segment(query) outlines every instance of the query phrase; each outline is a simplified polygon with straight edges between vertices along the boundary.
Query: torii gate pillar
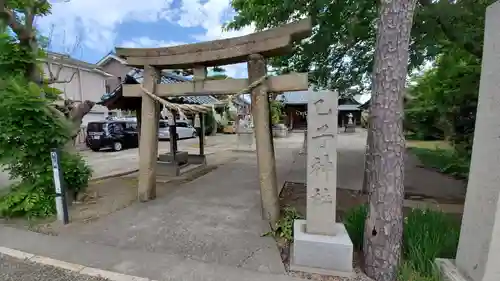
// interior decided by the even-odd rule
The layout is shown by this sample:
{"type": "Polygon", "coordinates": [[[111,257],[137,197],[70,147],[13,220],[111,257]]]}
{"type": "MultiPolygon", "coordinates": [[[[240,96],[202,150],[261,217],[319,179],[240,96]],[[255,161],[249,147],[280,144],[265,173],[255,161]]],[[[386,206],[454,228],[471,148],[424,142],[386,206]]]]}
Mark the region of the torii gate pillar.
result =
{"type": "MultiPolygon", "coordinates": [[[[158,150],[158,133],[160,109],[160,104],[148,96],[142,96],[141,115],[141,125],[140,132],[141,138],[139,144],[139,154],[140,156],[139,163],[138,201],[145,202],[156,198],[156,165],[158,150]]],[[[143,83],[145,88],[154,94],[156,86],[160,79],[160,72],[157,68],[147,65],[144,68],[144,79],[143,83]]]]}
{"type": "MultiPolygon", "coordinates": [[[[182,69],[189,68],[194,69],[194,81],[169,84],[150,84],[151,69],[147,68],[144,77],[144,88],[140,85],[123,85],[123,97],[142,97],[145,89],[158,97],[168,97],[192,95],[230,95],[252,92],[252,114],[254,119],[262,208],[262,216],[274,226],[279,217],[278,191],[275,162],[269,116],[269,105],[268,92],[300,91],[308,89],[308,73],[292,73],[276,76],[266,77],[266,64],[264,58],[283,55],[293,51],[293,41],[301,40],[311,35],[312,28],[312,19],[304,19],[297,22],[240,37],[171,47],[157,48],[116,48],[117,55],[126,59],[128,65],[134,67],[154,66],[158,69],[182,69]],[[248,62],[249,79],[208,80],[205,76],[207,67],[232,64],[248,62]]],[[[157,127],[156,112],[150,100],[144,97],[142,111],[142,122],[140,152],[140,177],[139,190],[140,198],[146,200],[154,198],[155,173],[156,165],[157,144],[152,142],[156,138],[157,127]]]]}
{"type": "MultiPolygon", "coordinates": [[[[274,222],[278,220],[280,214],[278,200],[278,195],[277,178],[272,136],[270,133],[269,110],[269,101],[267,84],[264,82],[252,90],[251,96],[252,106],[252,114],[254,122],[258,165],[262,207],[262,214],[263,218],[269,221],[274,222]],[[269,206],[267,209],[263,206],[269,206]]],[[[266,75],[267,70],[265,58],[259,54],[253,54],[248,57],[248,72],[249,82],[251,83],[266,75]]]]}

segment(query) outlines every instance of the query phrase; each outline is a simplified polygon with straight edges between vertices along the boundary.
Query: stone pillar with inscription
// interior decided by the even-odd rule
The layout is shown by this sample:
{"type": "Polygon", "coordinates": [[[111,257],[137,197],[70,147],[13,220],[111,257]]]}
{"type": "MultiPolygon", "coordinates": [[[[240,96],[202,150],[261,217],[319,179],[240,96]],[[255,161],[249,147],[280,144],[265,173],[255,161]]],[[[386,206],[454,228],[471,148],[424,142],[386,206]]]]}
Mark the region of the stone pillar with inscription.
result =
{"type": "Polygon", "coordinates": [[[320,91],[316,92],[310,91],[308,95],[307,146],[307,209],[306,220],[296,220],[294,224],[294,246],[291,266],[292,270],[323,274],[343,276],[349,276],[353,274],[352,266],[353,250],[353,244],[343,224],[336,222],[337,157],[338,103],[338,93],[329,91],[320,91]]]}
{"type": "Polygon", "coordinates": [[[500,85],[500,1],[498,1],[489,6],[486,11],[483,54],[479,92],[474,137],[467,189],[458,248],[455,260],[443,259],[437,259],[436,262],[443,276],[443,280],[464,281],[500,281],[500,179],[499,175],[500,165],[500,96],[498,92],[500,85]]]}

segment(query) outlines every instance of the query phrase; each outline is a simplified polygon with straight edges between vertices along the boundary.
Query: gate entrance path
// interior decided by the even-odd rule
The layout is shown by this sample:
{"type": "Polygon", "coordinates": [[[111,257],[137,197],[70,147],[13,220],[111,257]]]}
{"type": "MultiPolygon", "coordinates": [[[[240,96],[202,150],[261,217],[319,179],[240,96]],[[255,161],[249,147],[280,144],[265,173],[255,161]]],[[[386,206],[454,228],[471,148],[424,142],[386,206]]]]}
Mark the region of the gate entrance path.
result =
{"type": "MultiPolygon", "coordinates": [[[[257,162],[260,191],[262,218],[274,224],[279,219],[278,189],[273,140],[270,127],[270,109],[269,94],[287,91],[308,90],[308,73],[293,73],[277,76],[268,76],[267,71],[266,58],[286,54],[292,51],[292,41],[304,39],[311,34],[312,24],[309,18],[300,21],[264,31],[234,38],[163,48],[116,48],[116,54],[126,60],[128,65],[144,69],[143,83],[136,85],[123,85],[123,97],[142,97],[139,118],[141,124],[139,153],[140,157],[139,170],[138,196],[140,201],[148,201],[156,197],[156,183],[158,148],[157,138],[160,113],[160,102],[174,116],[183,114],[184,109],[190,113],[206,112],[208,108],[201,106],[179,106],[161,99],[165,97],[204,95],[237,95],[251,92],[251,110],[253,118],[257,155],[257,162]],[[227,65],[247,61],[248,71],[248,79],[207,80],[207,67],[227,65]],[[165,69],[184,69],[193,69],[193,81],[173,84],[160,84],[161,71],[165,69]]],[[[175,159],[175,151],[172,158],[175,159]]]]}

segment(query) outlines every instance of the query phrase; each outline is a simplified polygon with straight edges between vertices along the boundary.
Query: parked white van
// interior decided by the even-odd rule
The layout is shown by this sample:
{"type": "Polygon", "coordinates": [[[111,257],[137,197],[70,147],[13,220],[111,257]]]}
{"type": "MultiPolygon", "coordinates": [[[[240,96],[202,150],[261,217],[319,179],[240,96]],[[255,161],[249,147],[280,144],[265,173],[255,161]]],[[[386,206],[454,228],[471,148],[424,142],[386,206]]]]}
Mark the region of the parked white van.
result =
{"type": "MultiPolygon", "coordinates": [[[[197,137],[197,133],[195,128],[188,121],[184,120],[178,120],[176,121],[177,129],[176,127],[177,133],[177,139],[181,139],[192,138],[197,137]]],[[[166,120],[160,120],[159,124],[159,128],[158,137],[161,140],[168,140],[170,139],[170,135],[168,121],[166,120]]]]}

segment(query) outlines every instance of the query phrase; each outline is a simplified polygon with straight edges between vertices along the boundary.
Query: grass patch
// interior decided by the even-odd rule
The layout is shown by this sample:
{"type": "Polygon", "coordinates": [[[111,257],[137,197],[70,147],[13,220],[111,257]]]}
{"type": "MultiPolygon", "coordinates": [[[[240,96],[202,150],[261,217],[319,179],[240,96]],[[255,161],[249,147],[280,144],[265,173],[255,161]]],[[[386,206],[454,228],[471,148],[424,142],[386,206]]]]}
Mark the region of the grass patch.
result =
{"type": "Polygon", "coordinates": [[[407,140],[405,145],[409,148],[420,148],[436,150],[437,149],[451,150],[453,149],[449,142],[442,140],[429,141],[413,140],[407,140]]]}
{"type": "Polygon", "coordinates": [[[398,280],[403,281],[442,281],[442,279],[438,270],[436,267],[434,267],[432,273],[429,275],[424,274],[415,269],[411,264],[407,262],[403,262],[399,268],[398,273],[398,280]]]}
{"type": "MultiPolygon", "coordinates": [[[[415,209],[404,218],[403,246],[402,253],[403,259],[399,273],[401,281],[438,281],[439,277],[434,266],[434,260],[437,258],[454,258],[457,250],[460,230],[460,221],[448,214],[439,211],[415,209]]],[[[344,221],[347,230],[353,242],[355,249],[361,250],[363,246],[364,226],[365,220],[367,213],[367,207],[364,205],[353,208],[347,212],[344,221]]]]}
{"type": "Polygon", "coordinates": [[[442,212],[438,211],[414,209],[405,219],[404,225],[403,242],[403,257],[416,271],[427,276],[432,276],[434,273],[434,260],[437,258],[455,258],[457,250],[460,232],[460,222],[454,217],[442,212]]]}
{"type": "Polygon", "coordinates": [[[437,170],[442,173],[447,174],[460,179],[467,179],[468,177],[470,161],[468,158],[460,155],[453,150],[447,149],[442,149],[438,148],[432,149],[416,147],[413,147],[408,150],[418,157],[424,167],[433,169],[437,170]]]}
{"type": "Polygon", "coordinates": [[[344,218],[344,224],[348,232],[353,244],[355,250],[361,251],[363,246],[364,230],[365,219],[367,215],[367,209],[366,205],[360,205],[353,208],[347,212],[344,218]]]}

